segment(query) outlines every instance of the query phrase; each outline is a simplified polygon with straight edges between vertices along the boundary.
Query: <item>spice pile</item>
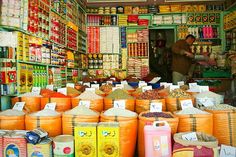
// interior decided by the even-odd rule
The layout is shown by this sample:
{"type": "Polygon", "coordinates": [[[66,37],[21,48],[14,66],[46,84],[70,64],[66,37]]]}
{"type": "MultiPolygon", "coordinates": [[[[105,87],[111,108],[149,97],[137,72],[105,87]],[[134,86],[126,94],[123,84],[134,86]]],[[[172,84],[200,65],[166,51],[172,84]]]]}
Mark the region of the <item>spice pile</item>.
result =
{"type": "Polygon", "coordinates": [[[161,112],[146,112],[148,113],[144,113],[140,116],[145,117],[150,117],[148,118],[152,117],[156,117],[155,118],[159,117],[168,118],[172,118],[174,117],[170,114],[165,113],[161,112]]]}
{"type": "Polygon", "coordinates": [[[91,91],[85,91],[77,97],[76,98],[83,100],[93,100],[102,99],[102,97],[98,95],[91,91]]]}
{"type": "Polygon", "coordinates": [[[138,96],[138,99],[144,99],[153,100],[160,99],[161,98],[158,93],[158,90],[148,90],[138,96]]]}
{"type": "Polygon", "coordinates": [[[135,99],[133,97],[128,94],[126,94],[128,93],[121,89],[117,89],[115,90],[106,97],[106,98],[115,99],[135,99]]]}
{"type": "Polygon", "coordinates": [[[136,117],[137,115],[138,114],[129,110],[117,108],[111,108],[107,110],[104,112],[105,117],[106,116],[115,116],[130,117],[136,117]]]}
{"type": "Polygon", "coordinates": [[[89,116],[96,116],[100,114],[84,106],[78,106],[68,111],[64,112],[64,114],[69,115],[75,115],[80,116],[78,115],[89,116]]]}
{"type": "Polygon", "coordinates": [[[180,89],[175,89],[173,90],[169,93],[169,97],[172,98],[191,98],[191,95],[185,92],[184,90],[180,89]]]}

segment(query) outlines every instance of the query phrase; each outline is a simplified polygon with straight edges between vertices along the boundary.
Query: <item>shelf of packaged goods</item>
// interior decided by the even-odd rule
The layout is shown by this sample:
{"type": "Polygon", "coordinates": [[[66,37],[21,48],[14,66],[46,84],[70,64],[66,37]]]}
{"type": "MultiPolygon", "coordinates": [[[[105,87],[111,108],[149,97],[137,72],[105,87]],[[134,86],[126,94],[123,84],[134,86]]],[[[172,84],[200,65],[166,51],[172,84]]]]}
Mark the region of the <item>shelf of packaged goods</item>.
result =
{"type": "Polygon", "coordinates": [[[132,44],[137,43],[138,44],[143,43],[147,44],[149,42],[127,42],[127,44],[132,44]]]}
{"type": "Polygon", "coordinates": [[[62,15],[55,10],[53,9],[51,9],[51,11],[59,16],[63,19],[67,19],[64,17],[62,16],[64,15],[62,15]]]}
{"type": "Polygon", "coordinates": [[[167,26],[173,26],[182,25],[180,24],[153,24],[148,27],[150,28],[162,27],[167,26]]]}
{"type": "Polygon", "coordinates": [[[80,29],[79,30],[79,31],[82,35],[86,37],[87,36],[86,32],[80,29]]]}
{"type": "Polygon", "coordinates": [[[8,94],[6,95],[0,95],[0,96],[4,96],[15,97],[19,95],[17,94],[8,94]]]}
{"type": "Polygon", "coordinates": [[[81,9],[86,15],[86,8],[82,7],[83,6],[78,5],[79,9],[81,9]]]}
{"type": "Polygon", "coordinates": [[[78,48],[76,49],[71,48],[67,47],[66,48],[67,50],[76,51],[77,51],[78,48]]]}
{"type": "Polygon", "coordinates": [[[235,32],[236,32],[236,26],[234,26],[234,27],[226,29],[224,29],[224,31],[228,32],[233,30],[235,32]],[[235,30],[234,30],[234,29],[235,29],[235,30]]]}
{"type": "Polygon", "coordinates": [[[124,27],[127,27],[125,28],[136,29],[134,28],[139,29],[146,29],[150,26],[138,26],[140,25],[134,26],[128,26],[130,25],[124,27]]]}
{"type": "Polygon", "coordinates": [[[133,58],[144,59],[148,59],[148,56],[128,56],[128,58],[133,58]]]}
{"type": "Polygon", "coordinates": [[[122,69],[105,69],[101,68],[93,69],[88,68],[87,70],[124,70],[122,69]]]}
{"type": "Polygon", "coordinates": [[[120,27],[117,25],[87,25],[87,27],[120,27]]]}
{"type": "Polygon", "coordinates": [[[91,15],[102,16],[118,16],[118,14],[105,14],[91,13],[87,13],[87,16],[91,15]]]}
{"type": "Polygon", "coordinates": [[[65,48],[66,46],[62,44],[56,42],[52,40],[49,41],[53,43],[53,44],[58,46],[62,48],[65,48]]]}
{"type": "Polygon", "coordinates": [[[78,52],[81,54],[87,54],[85,50],[80,50],[79,48],[78,52]]]}
{"type": "Polygon", "coordinates": [[[194,24],[186,23],[188,24],[183,24],[181,25],[194,26],[202,26],[206,25],[215,26],[220,26],[220,24],[209,23],[201,24],[194,24]]]}
{"type": "Polygon", "coordinates": [[[88,70],[88,68],[79,68],[77,69],[84,70],[88,70]]]}
{"type": "Polygon", "coordinates": [[[52,67],[59,67],[59,68],[63,66],[64,65],[53,65],[51,64],[47,66],[52,67]]]}
{"type": "Polygon", "coordinates": [[[21,61],[19,60],[16,62],[21,63],[28,64],[37,65],[48,66],[48,64],[44,63],[35,62],[25,61],[21,61]]]}
{"type": "Polygon", "coordinates": [[[39,38],[40,38],[46,41],[50,41],[48,40],[50,39],[42,37],[35,34],[34,34],[22,29],[23,28],[14,27],[12,26],[0,25],[0,30],[1,28],[9,31],[18,31],[24,33],[24,34],[39,38]]]}
{"type": "Polygon", "coordinates": [[[107,55],[121,55],[121,53],[100,53],[98,54],[107,55]]]}
{"type": "Polygon", "coordinates": [[[183,14],[187,12],[165,12],[159,13],[161,12],[153,14],[154,15],[166,15],[179,14],[183,14]]]}

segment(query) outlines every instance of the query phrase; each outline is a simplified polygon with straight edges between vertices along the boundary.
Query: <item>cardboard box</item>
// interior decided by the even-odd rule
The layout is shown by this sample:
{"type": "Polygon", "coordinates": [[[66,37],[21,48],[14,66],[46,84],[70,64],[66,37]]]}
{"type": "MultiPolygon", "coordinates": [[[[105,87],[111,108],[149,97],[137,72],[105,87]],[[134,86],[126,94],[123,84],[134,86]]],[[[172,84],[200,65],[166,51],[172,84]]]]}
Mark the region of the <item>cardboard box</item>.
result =
{"type": "Polygon", "coordinates": [[[102,122],[98,124],[97,130],[98,148],[98,157],[110,156],[115,157],[119,157],[120,155],[120,138],[119,127],[119,123],[117,122],[102,122]]]}
{"type": "Polygon", "coordinates": [[[27,73],[26,86],[26,90],[27,92],[31,92],[33,85],[33,72],[34,68],[33,70],[33,65],[27,65],[27,73]]]}
{"type": "Polygon", "coordinates": [[[26,88],[27,74],[27,64],[18,63],[18,67],[19,67],[17,71],[17,81],[19,85],[18,88],[19,93],[24,93],[26,92],[26,88]]]}
{"type": "Polygon", "coordinates": [[[88,157],[96,157],[97,155],[97,131],[96,129],[97,123],[89,123],[83,122],[85,123],[80,123],[76,126],[74,130],[75,144],[75,157],[87,156],[88,157]]]}

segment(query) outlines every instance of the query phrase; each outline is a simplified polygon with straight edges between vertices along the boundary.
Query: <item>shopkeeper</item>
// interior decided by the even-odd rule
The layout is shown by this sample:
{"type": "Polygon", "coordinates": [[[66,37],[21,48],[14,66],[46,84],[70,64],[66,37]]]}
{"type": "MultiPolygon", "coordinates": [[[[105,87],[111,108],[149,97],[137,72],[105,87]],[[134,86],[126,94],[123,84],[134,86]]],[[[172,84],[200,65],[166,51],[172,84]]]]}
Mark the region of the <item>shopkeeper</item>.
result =
{"type": "Polygon", "coordinates": [[[196,39],[193,35],[189,34],[190,35],[187,35],[185,39],[178,40],[177,42],[173,44],[172,49],[172,57],[173,55],[172,62],[172,82],[175,84],[180,81],[186,81],[187,78],[191,78],[194,68],[194,61],[199,60],[203,60],[208,61],[209,58],[207,56],[199,55],[194,55],[191,51],[191,46],[194,42],[196,39]]]}

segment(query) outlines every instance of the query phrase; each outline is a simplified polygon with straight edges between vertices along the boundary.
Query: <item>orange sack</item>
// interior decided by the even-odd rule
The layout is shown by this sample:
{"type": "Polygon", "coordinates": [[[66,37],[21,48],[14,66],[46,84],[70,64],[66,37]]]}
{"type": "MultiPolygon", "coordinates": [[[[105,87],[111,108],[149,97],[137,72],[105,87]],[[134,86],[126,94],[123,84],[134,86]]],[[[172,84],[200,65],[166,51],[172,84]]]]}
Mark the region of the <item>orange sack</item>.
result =
{"type": "Polygon", "coordinates": [[[162,104],[162,111],[166,111],[166,108],[165,99],[150,100],[142,99],[144,100],[136,99],[135,106],[135,110],[137,114],[138,112],[138,114],[142,112],[144,112],[150,110],[150,103],[153,102],[161,102],[162,104]]]}

